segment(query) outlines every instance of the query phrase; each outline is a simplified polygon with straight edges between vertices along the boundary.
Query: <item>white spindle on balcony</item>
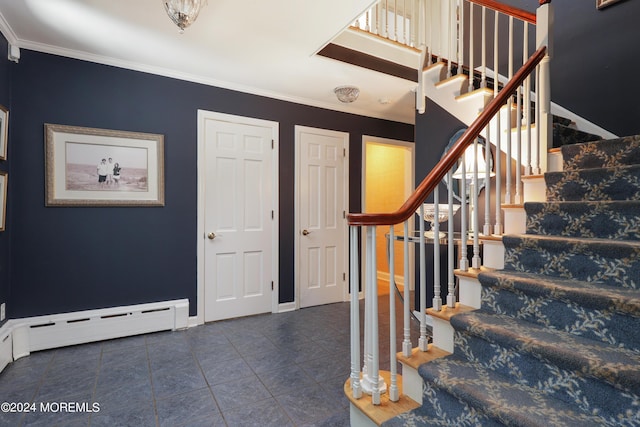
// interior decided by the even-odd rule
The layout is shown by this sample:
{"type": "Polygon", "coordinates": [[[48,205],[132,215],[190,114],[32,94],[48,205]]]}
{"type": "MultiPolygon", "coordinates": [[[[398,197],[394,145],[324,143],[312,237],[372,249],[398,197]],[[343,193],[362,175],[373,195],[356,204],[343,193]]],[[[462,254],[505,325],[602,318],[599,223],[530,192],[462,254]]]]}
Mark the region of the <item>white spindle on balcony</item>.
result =
{"type": "Polygon", "coordinates": [[[483,88],[487,87],[487,49],[486,34],[487,36],[486,16],[487,8],[483,6],[481,9],[481,35],[482,33],[481,42],[481,78],[480,87],[483,88]]]}
{"type": "Polygon", "coordinates": [[[469,78],[468,91],[470,92],[474,90],[474,27],[474,4],[469,2],[469,44],[469,78]]]}
{"type": "Polygon", "coordinates": [[[457,75],[463,75],[464,55],[464,41],[465,43],[464,34],[465,36],[464,29],[464,0],[459,0],[457,3],[457,8],[459,16],[459,21],[456,26],[458,33],[458,57],[457,55],[458,64],[457,75]]]}

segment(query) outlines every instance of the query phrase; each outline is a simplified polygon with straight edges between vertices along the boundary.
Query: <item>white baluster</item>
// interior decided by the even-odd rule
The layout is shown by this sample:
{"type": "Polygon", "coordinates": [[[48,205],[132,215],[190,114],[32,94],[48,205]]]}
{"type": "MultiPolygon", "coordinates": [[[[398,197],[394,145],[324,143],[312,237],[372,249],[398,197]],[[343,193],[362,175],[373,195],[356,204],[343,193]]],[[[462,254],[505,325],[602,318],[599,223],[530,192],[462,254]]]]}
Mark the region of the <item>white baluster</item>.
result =
{"type": "Polygon", "coordinates": [[[371,29],[370,22],[372,10],[370,9],[366,12],[365,17],[365,31],[370,32],[371,32],[371,29]]]}
{"type": "MultiPolygon", "coordinates": [[[[496,219],[494,229],[494,233],[499,235],[503,233],[502,217],[501,212],[501,180],[502,182],[501,173],[501,141],[502,137],[501,118],[501,114],[500,112],[495,116],[496,126],[496,134],[494,138],[496,147],[495,164],[496,179],[495,200],[495,211],[496,219]]],[[[494,68],[495,72],[494,91],[494,98],[498,96],[499,90],[499,13],[494,11],[494,68]]]]}
{"type": "Polygon", "coordinates": [[[472,92],[474,89],[474,3],[469,2],[470,15],[469,20],[470,20],[469,41],[469,83],[468,92],[472,92]]]}
{"type": "Polygon", "coordinates": [[[481,29],[482,33],[481,38],[481,56],[482,54],[481,60],[482,64],[481,65],[482,69],[480,88],[486,88],[487,86],[486,73],[487,75],[486,58],[487,43],[486,40],[486,7],[482,6],[482,20],[481,29]]]}
{"type": "Polygon", "coordinates": [[[395,245],[394,226],[391,224],[389,231],[390,252],[389,255],[389,269],[390,281],[389,298],[390,310],[389,308],[390,326],[390,373],[391,375],[389,389],[389,399],[395,402],[399,400],[399,392],[397,384],[397,366],[396,343],[396,312],[395,289],[391,289],[391,284],[395,284],[395,245]]]}
{"type": "Polygon", "coordinates": [[[394,34],[392,40],[397,41],[399,40],[398,35],[398,18],[399,18],[397,6],[397,0],[394,0],[393,23],[393,27],[394,34]]]}
{"type": "Polygon", "coordinates": [[[408,18],[407,11],[407,7],[406,0],[403,0],[403,10],[402,17],[403,27],[402,25],[403,33],[403,42],[406,46],[410,45],[410,41],[408,29],[408,25],[407,25],[410,21],[408,18]]]}
{"type": "Polygon", "coordinates": [[[463,74],[464,52],[464,0],[459,0],[458,7],[457,5],[459,11],[458,16],[459,16],[458,29],[459,34],[458,37],[458,65],[457,74],[461,75],[463,74]]]}
{"type": "Polygon", "coordinates": [[[522,185],[521,179],[522,165],[522,85],[520,85],[517,90],[516,94],[517,98],[516,107],[517,112],[516,121],[516,126],[517,130],[516,135],[516,160],[515,183],[515,203],[518,204],[522,203],[521,187],[522,185]]]}
{"type": "Polygon", "coordinates": [[[454,58],[453,51],[453,44],[454,24],[454,15],[453,4],[454,0],[448,0],[448,14],[447,37],[447,73],[446,77],[449,78],[452,76],[452,62],[454,58]]]}
{"type": "Polygon", "coordinates": [[[447,307],[454,307],[456,302],[455,291],[455,278],[454,274],[455,262],[455,255],[454,251],[455,247],[454,232],[454,222],[453,218],[454,214],[453,207],[453,185],[451,185],[453,179],[452,174],[452,170],[449,170],[448,175],[448,181],[450,184],[448,187],[448,225],[447,246],[448,252],[447,256],[448,260],[448,274],[447,307]]]}
{"type": "Polygon", "coordinates": [[[419,27],[425,26],[427,21],[423,22],[419,19],[419,15],[415,12],[421,7],[416,7],[416,2],[419,0],[411,0],[411,18],[409,22],[410,26],[410,46],[413,47],[422,43],[423,42],[417,33],[419,27]],[[416,45],[416,40],[419,42],[416,45]]]}
{"type": "MultiPolygon", "coordinates": [[[[506,150],[506,183],[505,204],[512,204],[512,160],[512,132],[513,126],[512,115],[513,105],[512,96],[510,96],[507,103],[507,114],[508,120],[506,150]]],[[[508,79],[511,80],[513,76],[513,63],[514,59],[513,52],[513,17],[509,16],[509,31],[508,74],[508,79]]]]}
{"type": "Polygon", "coordinates": [[[427,351],[428,347],[428,340],[426,335],[427,331],[426,324],[426,261],[425,239],[424,214],[424,205],[420,205],[420,214],[419,229],[420,233],[419,238],[419,248],[420,288],[420,334],[418,346],[421,351],[427,351]]]}
{"type": "Polygon", "coordinates": [[[389,38],[389,15],[388,0],[385,0],[384,13],[384,17],[383,15],[384,21],[384,32],[383,36],[386,38],[389,38]]]}
{"type": "Polygon", "coordinates": [[[362,393],[362,389],[360,381],[360,316],[358,291],[359,287],[359,265],[358,261],[359,257],[358,250],[358,227],[354,226],[350,226],[350,289],[351,293],[350,304],[351,356],[351,367],[350,382],[353,397],[357,399],[361,397],[362,393]]]}
{"type": "Polygon", "coordinates": [[[409,256],[409,226],[408,221],[404,221],[404,237],[403,241],[404,257],[404,313],[404,331],[403,350],[403,354],[406,358],[411,356],[412,348],[410,332],[410,320],[411,312],[410,297],[409,256]]]}
{"type": "MultiPolygon", "coordinates": [[[[466,177],[460,180],[461,214],[461,233],[460,254],[459,267],[462,271],[466,271],[469,269],[469,265],[467,253],[468,227],[468,211],[469,207],[468,203],[466,177]]],[[[461,158],[461,170],[466,172],[466,163],[464,154],[461,158]]]]}
{"type": "Polygon", "coordinates": [[[491,173],[491,153],[490,144],[491,136],[490,127],[489,124],[486,128],[485,151],[485,164],[486,164],[484,177],[485,183],[485,221],[483,227],[483,235],[491,235],[491,226],[490,222],[491,212],[491,179],[490,181],[491,173]]]}
{"type": "Polygon", "coordinates": [[[472,268],[479,268],[481,262],[479,252],[479,226],[478,203],[478,137],[473,142],[474,146],[473,182],[472,190],[473,206],[472,216],[473,238],[473,249],[472,268]]]}
{"type": "MultiPolygon", "coordinates": [[[[525,175],[531,175],[532,170],[531,165],[532,161],[531,152],[532,154],[531,127],[531,99],[530,101],[531,84],[530,75],[524,80],[523,118],[525,118],[526,134],[526,142],[525,151],[526,155],[525,162],[525,175]]],[[[524,21],[523,48],[523,65],[527,61],[529,56],[528,51],[528,23],[524,21]]]]}
{"type": "MultiPolygon", "coordinates": [[[[425,9],[425,23],[429,22],[428,23],[429,32],[428,33],[428,40],[427,47],[428,45],[427,54],[427,60],[426,65],[428,66],[432,65],[433,50],[434,44],[434,34],[433,15],[433,11],[434,7],[432,1],[426,0],[427,1],[425,9]]],[[[426,32],[425,35],[426,38],[426,32]]]]}
{"type": "Polygon", "coordinates": [[[440,312],[442,308],[441,289],[441,285],[440,278],[441,274],[440,269],[440,255],[439,208],[439,190],[437,186],[434,191],[434,205],[433,236],[433,244],[434,254],[433,258],[434,284],[434,294],[432,304],[433,309],[440,312]]]}

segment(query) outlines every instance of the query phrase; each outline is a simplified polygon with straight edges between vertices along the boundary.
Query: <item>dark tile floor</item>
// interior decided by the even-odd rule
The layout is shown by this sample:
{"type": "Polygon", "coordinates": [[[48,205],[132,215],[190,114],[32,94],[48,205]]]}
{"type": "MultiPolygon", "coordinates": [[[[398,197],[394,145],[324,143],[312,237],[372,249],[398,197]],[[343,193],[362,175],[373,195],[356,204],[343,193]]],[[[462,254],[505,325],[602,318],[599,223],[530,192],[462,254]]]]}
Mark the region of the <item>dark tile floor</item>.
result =
{"type": "MultiPolygon", "coordinates": [[[[0,375],[0,402],[29,403],[35,411],[26,413],[0,413],[0,426],[141,426],[229,426],[349,426],[349,405],[342,388],[350,370],[349,341],[349,303],[337,303],[280,314],[270,314],[210,323],[183,331],[157,333],[38,352],[9,364],[0,375]],[[62,410],[60,406],[67,402],[99,404],[99,412],[62,410]]],[[[380,324],[381,340],[388,342],[388,314],[382,314],[380,324]]],[[[388,297],[380,298],[381,313],[388,313],[388,297]]],[[[381,369],[389,369],[389,355],[381,354],[381,369]]]]}

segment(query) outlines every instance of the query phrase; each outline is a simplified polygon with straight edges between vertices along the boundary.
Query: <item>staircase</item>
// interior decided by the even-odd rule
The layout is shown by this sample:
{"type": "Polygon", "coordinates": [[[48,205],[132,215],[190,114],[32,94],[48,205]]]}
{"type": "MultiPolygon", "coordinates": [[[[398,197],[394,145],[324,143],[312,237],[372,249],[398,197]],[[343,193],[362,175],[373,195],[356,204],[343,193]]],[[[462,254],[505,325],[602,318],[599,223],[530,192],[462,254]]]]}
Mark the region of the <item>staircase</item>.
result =
{"type": "Polygon", "coordinates": [[[454,331],[454,353],[421,365],[417,370],[424,381],[421,406],[385,422],[384,426],[427,425],[610,426],[638,426],[640,420],[640,136],[562,146],[563,172],[546,172],[547,202],[526,202],[526,234],[502,236],[505,249],[505,269],[480,272],[477,277],[481,286],[481,309],[452,316],[449,322],[454,331]]]}

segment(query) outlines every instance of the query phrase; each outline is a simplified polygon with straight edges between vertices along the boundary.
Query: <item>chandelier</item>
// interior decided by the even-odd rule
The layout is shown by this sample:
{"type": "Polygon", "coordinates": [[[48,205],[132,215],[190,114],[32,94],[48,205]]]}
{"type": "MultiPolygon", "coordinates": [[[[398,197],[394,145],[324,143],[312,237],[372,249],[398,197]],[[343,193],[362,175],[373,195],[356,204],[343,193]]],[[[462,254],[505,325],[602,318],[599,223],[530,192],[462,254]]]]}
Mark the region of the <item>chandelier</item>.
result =
{"type": "Polygon", "coordinates": [[[201,8],[207,4],[207,0],[162,0],[162,2],[168,15],[171,19],[180,29],[180,33],[182,33],[186,27],[190,26],[197,18],[201,8]]]}

